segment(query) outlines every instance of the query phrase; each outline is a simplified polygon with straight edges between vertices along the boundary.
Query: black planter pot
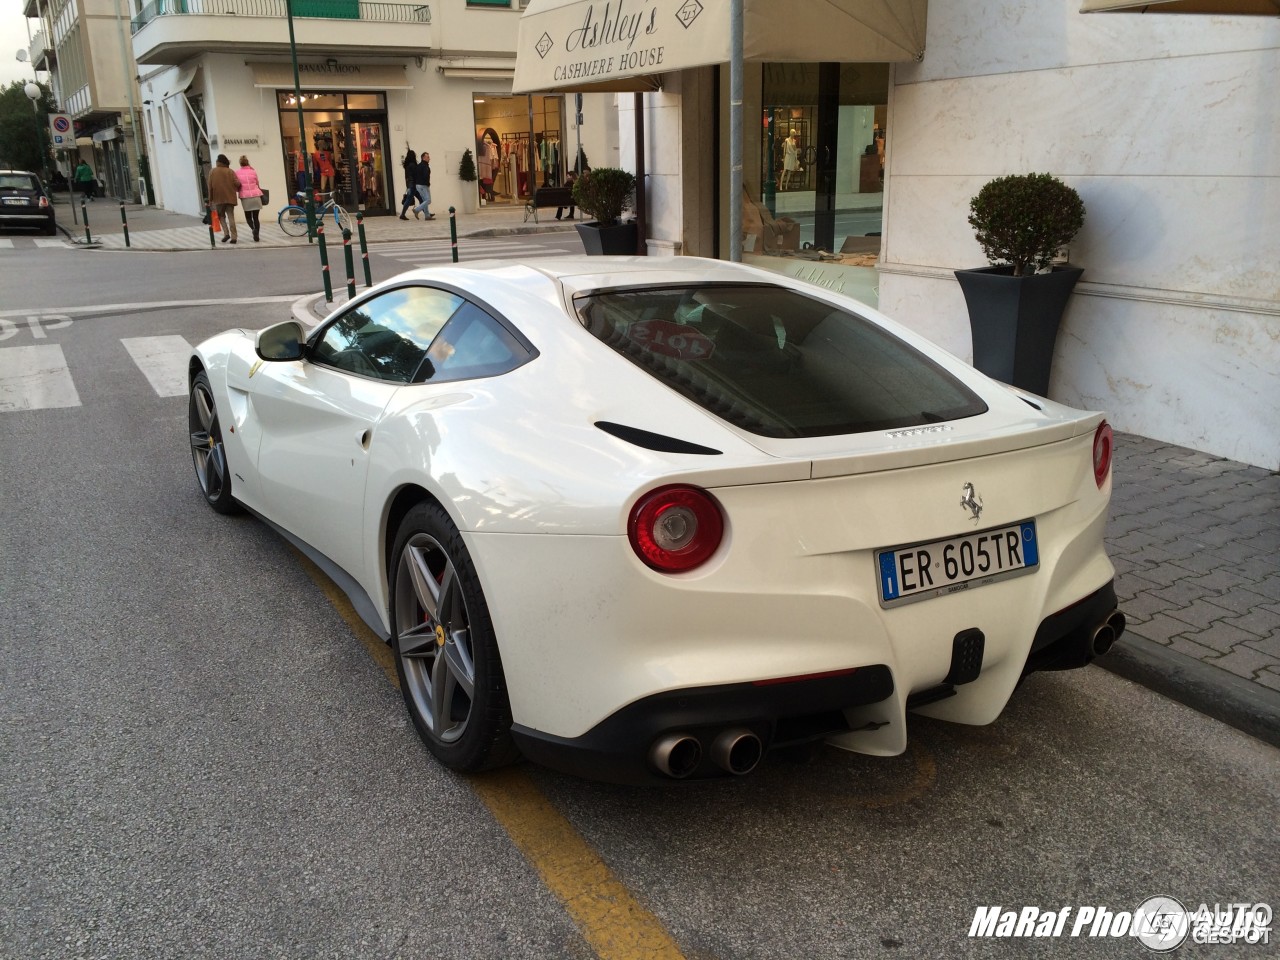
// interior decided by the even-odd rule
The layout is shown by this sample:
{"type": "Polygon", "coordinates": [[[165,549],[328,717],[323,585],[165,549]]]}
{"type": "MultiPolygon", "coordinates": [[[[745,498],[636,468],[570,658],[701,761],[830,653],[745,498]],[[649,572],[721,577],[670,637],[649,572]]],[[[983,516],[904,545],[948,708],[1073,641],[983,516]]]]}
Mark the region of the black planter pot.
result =
{"type": "Polygon", "coordinates": [[[574,224],[580,236],[586,253],[590,255],[637,255],[637,228],[635,220],[609,226],[601,226],[597,221],[574,224]]]}
{"type": "Polygon", "coordinates": [[[966,299],[970,320],[975,368],[993,378],[1043,396],[1047,395],[1057,331],[1068,299],[1084,269],[1076,267],[1055,267],[1050,273],[1013,277],[1011,267],[1003,266],[954,271],[966,299]]]}

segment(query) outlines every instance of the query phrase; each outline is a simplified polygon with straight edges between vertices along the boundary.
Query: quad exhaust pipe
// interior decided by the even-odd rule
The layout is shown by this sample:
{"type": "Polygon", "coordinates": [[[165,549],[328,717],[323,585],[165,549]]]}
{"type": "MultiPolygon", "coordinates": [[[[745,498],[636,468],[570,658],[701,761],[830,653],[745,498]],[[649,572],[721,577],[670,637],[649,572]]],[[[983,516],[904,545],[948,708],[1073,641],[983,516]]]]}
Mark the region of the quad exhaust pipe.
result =
{"type": "Polygon", "coordinates": [[[662,773],[675,779],[683,779],[689,776],[699,765],[702,755],[701,743],[693,736],[683,733],[672,733],[659,738],[652,746],[650,756],[651,762],[662,773]]]}
{"type": "Polygon", "coordinates": [[[1107,653],[1124,631],[1126,624],[1125,617],[1117,610],[1111,613],[1105,621],[1094,629],[1090,641],[1090,651],[1093,656],[1101,656],[1107,653]]]}
{"type": "MultiPolygon", "coordinates": [[[[763,757],[763,743],[757,735],[745,728],[729,728],[717,734],[712,742],[709,753],[711,760],[721,769],[736,776],[743,776],[753,771],[763,757]]],[[[659,772],[674,779],[684,779],[692,775],[702,762],[703,750],[701,741],[690,733],[675,732],[664,735],[655,741],[650,750],[650,761],[659,772]]]]}
{"type": "Polygon", "coordinates": [[[759,738],[749,730],[742,728],[734,728],[722,732],[716,737],[711,749],[711,758],[719,767],[736,776],[746,775],[756,768],[763,755],[763,746],[759,738]]]}

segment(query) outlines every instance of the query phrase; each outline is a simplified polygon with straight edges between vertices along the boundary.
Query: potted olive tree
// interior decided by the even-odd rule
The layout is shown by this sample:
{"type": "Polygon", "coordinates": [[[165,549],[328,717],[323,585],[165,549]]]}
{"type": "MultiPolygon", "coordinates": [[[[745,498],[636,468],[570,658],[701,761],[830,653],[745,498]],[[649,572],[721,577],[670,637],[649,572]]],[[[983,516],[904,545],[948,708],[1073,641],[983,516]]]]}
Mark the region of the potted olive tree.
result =
{"type": "Polygon", "coordinates": [[[970,320],[975,367],[989,376],[1041,395],[1047,395],[1057,329],[1069,297],[1083,270],[1069,265],[1052,265],[1058,250],[1073,239],[1084,223],[1085,209],[1078,192],[1049,174],[1031,174],[1001,177],[987,183],[971,201],[968,220],[992,266],[955,271],[966,300],[970,320]]]}
{"type": "Polygon", "coordinates": [[[461,158],[458,171],[458,177],[464,184],[462,193],[463,211],[468,214],[473,214],[477,211],[478,199],[477,189],[474,185],[478,178],[477,171],[472,152],[468,147],[464,152],[461,158]]]}
{"type": "Polygon", "coordinates": [[[589,222],[576,224],[586,252],[595,255],[631,255],[637,252],[637,228],[634,220],[622,223],[622,214],[633,207],[636,177],[628,171],[618,168],[603,167],[584,172],[573,184],[572,193],[575,204],[593,219],[589,222]]]}

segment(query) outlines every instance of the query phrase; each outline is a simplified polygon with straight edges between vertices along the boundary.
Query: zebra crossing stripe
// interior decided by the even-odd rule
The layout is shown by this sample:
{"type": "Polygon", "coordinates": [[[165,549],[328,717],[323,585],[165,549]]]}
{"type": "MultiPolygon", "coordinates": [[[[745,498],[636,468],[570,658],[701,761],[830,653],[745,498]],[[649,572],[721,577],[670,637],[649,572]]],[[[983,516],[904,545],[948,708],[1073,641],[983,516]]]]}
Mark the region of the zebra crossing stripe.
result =
{"type": "Polygon", "coordinates": [[[0,248],[14,248],[14,243],[12,239],[0,238],[0,248]]]}
{"type": "Polygon", "coordinates": [[[60,238],[34,238],[35,247],[46,248],[52,248],[54,247],[63,248],[67,246],[65,239],[60,238]]]}
{"type": "Polygon", "coordinates": [[[187,369],[192,347],[181,335],[129,338],[121,340],[134,362],[146,377],[158,396],[164,397],[181,396],[187,393],[187,369]]]}
{"type": "Polygon", "coordinates": [[[61,347],[56,344],[0,348],[0,412],[23,411],[51,408],[78,407],[81,403],[61,347]]]}

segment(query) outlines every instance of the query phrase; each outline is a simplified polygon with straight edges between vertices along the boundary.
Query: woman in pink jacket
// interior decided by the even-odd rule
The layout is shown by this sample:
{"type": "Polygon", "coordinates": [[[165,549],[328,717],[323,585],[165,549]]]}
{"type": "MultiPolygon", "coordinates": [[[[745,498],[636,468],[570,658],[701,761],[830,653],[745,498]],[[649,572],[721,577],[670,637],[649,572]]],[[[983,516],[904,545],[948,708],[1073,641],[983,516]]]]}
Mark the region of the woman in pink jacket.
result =
{"type": "Polygon", "coordinates": [[[245,155],[239,157],[239,167],[235,173],[240,182],[240,204],[247,222],[251,229],[254,242],[260,242],[260,212],[262,205],[263,191],[260,187],[257,174],[245,155]]]}

